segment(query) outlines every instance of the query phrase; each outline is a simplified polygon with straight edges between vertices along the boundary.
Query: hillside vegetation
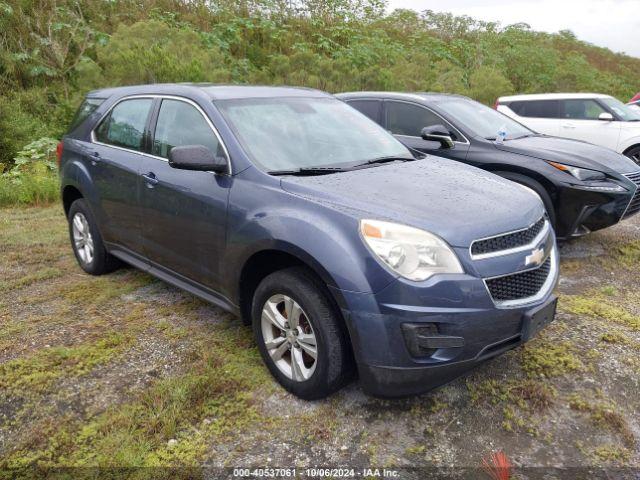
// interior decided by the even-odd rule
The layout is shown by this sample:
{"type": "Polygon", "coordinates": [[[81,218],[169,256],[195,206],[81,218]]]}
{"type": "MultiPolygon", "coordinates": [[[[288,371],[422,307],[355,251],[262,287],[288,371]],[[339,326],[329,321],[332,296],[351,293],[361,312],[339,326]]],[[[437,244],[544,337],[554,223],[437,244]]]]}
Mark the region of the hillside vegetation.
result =
{"type": "Polygon", "coordinates": [[[536,32],[523,24],[506,26],[426,11],[397,10],[387,14],[385,0],[247,0],[243,1],[167,0],[0,0],[0,170],[8,170],[26,145],[41,138],[60,138],[83,94],[94,88],[148,82],[178,82],[193,81],[303,85],[333,92],[360,89],[458,92],[491,104],[497,96],[517,92],[584,91],[606,92],[627,101],[639,88],[640,60],[581,42],[569,31],[552,34],[536,32]]]}

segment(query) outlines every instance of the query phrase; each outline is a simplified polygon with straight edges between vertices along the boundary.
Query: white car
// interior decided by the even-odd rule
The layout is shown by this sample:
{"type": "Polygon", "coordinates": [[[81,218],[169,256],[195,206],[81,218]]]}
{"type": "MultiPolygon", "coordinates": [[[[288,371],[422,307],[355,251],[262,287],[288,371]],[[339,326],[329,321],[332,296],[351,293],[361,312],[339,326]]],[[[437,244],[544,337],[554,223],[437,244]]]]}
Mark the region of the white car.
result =
{"type": "Polygon", "coordinates": [[[509,116],[533,130],[543,134],[580,140],[607,147],[628,156],[640,164],[640,111],[624,104],[611,96],[599,94],[536,94],[500,97],[496,103],[497,110],[509,116]]]}

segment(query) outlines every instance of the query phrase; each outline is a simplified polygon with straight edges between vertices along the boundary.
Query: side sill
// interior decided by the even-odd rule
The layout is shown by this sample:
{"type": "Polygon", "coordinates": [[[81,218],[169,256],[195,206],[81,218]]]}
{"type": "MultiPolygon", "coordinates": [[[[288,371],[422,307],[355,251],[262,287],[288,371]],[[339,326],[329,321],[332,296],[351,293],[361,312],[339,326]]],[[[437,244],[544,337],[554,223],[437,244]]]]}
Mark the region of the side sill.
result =
{"type": "Polygon", "coordinates": [[[210,289],[185,278],[178,274],[148,263],[137,256],[113,244],[109,244],[109,253],[138,269],[174,286],[194,295],[237,316],[240,316],[240,309],[225,297],[210,289]]]}

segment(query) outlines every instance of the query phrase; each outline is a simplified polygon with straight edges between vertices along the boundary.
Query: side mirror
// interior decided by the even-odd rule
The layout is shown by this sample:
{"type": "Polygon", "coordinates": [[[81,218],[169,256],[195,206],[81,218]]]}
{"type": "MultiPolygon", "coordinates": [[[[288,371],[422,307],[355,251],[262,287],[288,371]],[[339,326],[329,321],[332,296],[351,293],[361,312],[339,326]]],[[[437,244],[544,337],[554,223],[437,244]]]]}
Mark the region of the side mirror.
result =
{"type": "Polygon", "coordinates": [[[424,140],[431,141],[435,141],[440,142],[442,148],[454,148],[454,142],[448,129],[442,125],[434,125],[427,127],[423,128],[421,132],[421,136],[424,140]]]}
{"type": "Polygon", "coordinates": [[[179,169],[199,171],[211,171],[217,173],[227,173],[228,169],[227,160],[223,157],[217,156],[208,148],[202,145],[186,145],[172,148],[169,153],[169,165],[174,168],[179,169]]]}
{"type": "Polygon", "coordinates": [[[599,120],[604,121],[613,121],[614,119],[613,115],[612,114],[607,112],[604,112],[599,115],[599,120]]]}

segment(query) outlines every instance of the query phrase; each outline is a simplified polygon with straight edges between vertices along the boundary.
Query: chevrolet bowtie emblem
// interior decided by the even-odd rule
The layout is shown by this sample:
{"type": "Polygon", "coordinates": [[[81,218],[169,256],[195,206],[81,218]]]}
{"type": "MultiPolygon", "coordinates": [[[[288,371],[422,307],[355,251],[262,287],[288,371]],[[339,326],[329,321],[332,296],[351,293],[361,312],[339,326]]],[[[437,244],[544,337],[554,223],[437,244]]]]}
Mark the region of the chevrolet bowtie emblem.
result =
{"type": "Polygon", "coordinates": [[[530,255],[528,255],[525,259],[525,266],[534,265],[539,265],[543,262],[544,258],[544,250],[540,248],[533,250],[530,255]]]}

